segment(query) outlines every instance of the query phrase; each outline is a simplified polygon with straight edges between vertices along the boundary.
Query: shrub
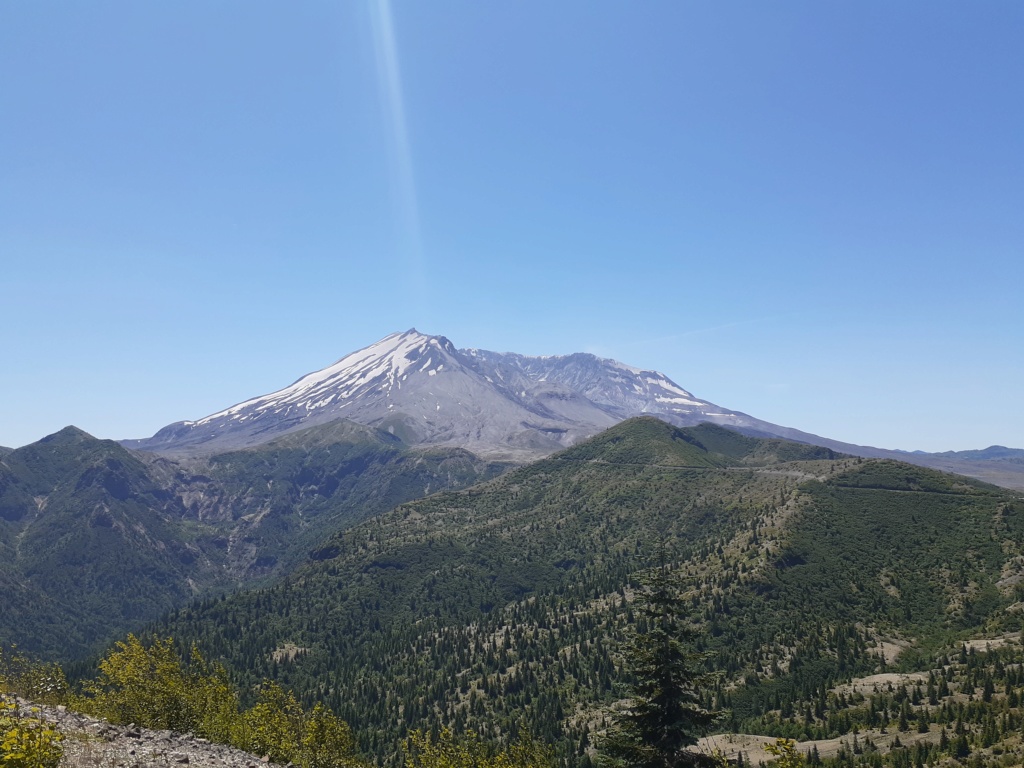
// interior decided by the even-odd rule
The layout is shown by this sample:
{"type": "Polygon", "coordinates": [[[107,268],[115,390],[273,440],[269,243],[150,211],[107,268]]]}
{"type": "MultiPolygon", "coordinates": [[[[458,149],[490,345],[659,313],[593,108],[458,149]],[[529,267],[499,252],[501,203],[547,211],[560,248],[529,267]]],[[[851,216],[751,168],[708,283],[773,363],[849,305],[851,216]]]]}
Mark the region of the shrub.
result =
{"type": "Polygon", "coordinates": [[[63,737],[54,727],[38,718],[20,716],[14,701],[0,695],[0,764],[7,768],[56,768],[63,751],[61,745],[63,737]]]}
{"type": "Polygon", "coordinates": [[[64,703],[68,696],[68,685],[63,671],[59,665],[52,663],[42,663],[30,659],[13,647],[9,649],[0,648],[0,693],[13,693],[41,704],[57,704],[64,703]]]}
{"type": "Polygon", "coordinates": [[[90,698],[82,702],[82,708],[116,723],[134,723],[151,728],[187,731],[195,729],[197,719],[194,704],[190,699],[185,672],[172,640],[155,639],[148,647],[132,634],[123,642],[118,642],[115,649],[99,662],[100,676],[83,687],[90,698]]]}
{"type": "Polygon", "coordinates": [[[238,719],[238,697],[223,668],[209,665],[197,649],[193,648],[188,666],[184,664],[171,638],[155,639],[147,646],[132,634],[123,642],[118,642],[113,650],[99,663],[100,677],[83,685],[88,696],[76,702],[78,708],[117,723],[134,723],[146,727],[196,733],[213,741],[230,742],[238,719]]]}
{"type": "Polygon", "coordinates": [[[296,762],[304,768],[339,768],[361,765],[361,761],[357,758],[355,741],[348,724],[334,715],[323,704],[317,703],[305,722],[305,732],[300,745],[296,762]]]}
{"type": "Polygon", "coordinates": [[[240,711],[238,694],[222,666],[209,664],[195,647],[186,665],[180,657],[171,638],[153,640],[147,645],[130,634],[125,642],[120,642],[100,663],[100,677],[83,685],[87,695],[73,702],[77,708],[120,724],[133,723],[146,727],[196,733],[214,742],[228,744],[282,763],[293,762],[305,768],[339,768],[362,765],[355,752],[355,741],[347,724],[319,703],[308,715],[293,694],[274,682],[264,682],[259,691],[255,705],[244,713],[240,711]]]}
{"type": "Polygon", "coordinates": [[[796,744],[793,740],[782,738],[778,738],[774,744],[766,744],[765,749],[768,753],[776,757],[775,764],[776,768],[801,768],[804,764],[804,760],[796,748],[796,744]]]}
{"type": "Polygon", "coordinates": [[[265,682],[260,689],[256,704],[242,716],[243,728],[236,745],[253,753],[269,756],[273,762],[288,762],[297,751],[303,732],[304,720],[302,708],[292,693],[275,682],[265,682]]]}

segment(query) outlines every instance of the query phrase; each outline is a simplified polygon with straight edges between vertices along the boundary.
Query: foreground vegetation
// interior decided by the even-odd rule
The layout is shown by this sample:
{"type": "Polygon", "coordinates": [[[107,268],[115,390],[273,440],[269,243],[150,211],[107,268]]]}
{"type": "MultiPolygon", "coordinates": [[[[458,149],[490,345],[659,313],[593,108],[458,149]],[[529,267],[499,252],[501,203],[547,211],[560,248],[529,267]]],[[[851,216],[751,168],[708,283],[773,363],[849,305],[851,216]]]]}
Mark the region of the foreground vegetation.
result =
{"type": "MultiPolygon", "coordinates": [[[[974,642],[950,653],[939,653],[922,666],[922,657],[911,655],[904,670],[847,681],[764,716],[755,730],[773,737],[761,740],[765,755],[759,759],[755,749],[724,750],[734,764],[751,765],[774,756],[780,768],[799,766],[901,768],[932,766],[1015,766],[1024,763],[1024,646],[1017,634],[988,643],[974,642]]],[[[13,702],[4,695],[15,692],[42,703],[61,703],[116,723],[187,732],[306,768],[362,768],[370,763],[360,754],[352,730],[319,702],[311,709],[301,707],[294,695],[271,681],[256,688],[253,705],[246,709],[223,669],[207,663],[197,651],[181,655],[170,638],[143,642],[131,636],[100,661],[100,674],[71,691],[59,666],[29,663],[20,655],[0,654],[0,763],[6,768],[54,768],[60,756],[62,736],[38,717],[15,716],[13,702]]],[[[673,643],[664,628],[685,638],[690,630],[674,626],[676,613],[664,613],[667,602],[656,593],[652,605],[663,613],[637,622],[647,639],[628,647],[634,704],[630,711],[608,710],[610,721],[621,723],[596,742],[609,759],[608,766],[665,768],[679,763],[652,758],[647,743],[661,743],[657,735],[664,729],[689,745],[710,725],[714,715],[702,707],[703,691],[716,686],[697,654],[673,643]],[[659,679],[676,682],[681,709],[666,721],[661,712],[676,709],[665,697],[659,679]],[[656,702],[646,709],[636,702],[656,702]]],[[[550,768],[558,762],[553,749],[524,729],[496,740],[444,728],[436,731],[414,729],[397,749],[406,768],[550,768]]],[[[720,765],[722,759],[707,749],[691,753],[696,764],[720,765]]]]}
{"type": "MultiPolygon", "coordinates": [[[[0,764],[5,768],[55,768],[61,756],[64,736],[39,717],[19,715],[13,694],[31,698],[35,701],[63,705],[114,723],[187,733],[262,756],[274,762],[308,768],[364,768],[369,764],[359,755],[349,726],[318,702],[310,711],[303,708],[292,694],[273,681],[265,681],[256,691],[253,706],[241,708],[239,692],[231,685],[222,667],[208,664],[196,648],[186,657],[179,653],[171,638],[152,638],[146,643],[131,635],[99,661],[100,674],[72,692],[59,665],[35,663],[17,652],[0,652],[0,764]]],[[[413,732],[404,746],[407,768],[551,768],[551,750],[524,732],[521,738],[498,748],[469,732],[458,736],[447,730],[437,733],[413,732]]]]}
{"type": "Polygon", "coordinates": [[[67,686],[63,671],[58,665],[37,663],[17,651],[0,649],[0,766],[7,768],[56,768],[63,751],[62,747],[63,735],[39,717],[37,707],[27,717],[21,714],[14,698],[15,694],[27,697],[38,703],[60,703],[67,699],[67,686]]]}

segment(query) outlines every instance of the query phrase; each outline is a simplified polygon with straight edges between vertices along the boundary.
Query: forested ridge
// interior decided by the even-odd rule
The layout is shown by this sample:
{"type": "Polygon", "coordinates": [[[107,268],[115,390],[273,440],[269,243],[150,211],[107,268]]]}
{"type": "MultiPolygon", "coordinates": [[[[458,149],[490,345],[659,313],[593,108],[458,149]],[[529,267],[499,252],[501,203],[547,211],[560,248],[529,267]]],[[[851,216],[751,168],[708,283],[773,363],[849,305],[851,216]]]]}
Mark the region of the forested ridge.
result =
{"type": "Polygon", "coordinates": [[[244,691],[265,676],[293,689],[307,706],[322,700],[351,725],[363,751],[389,763],[399,759],[396,746],[412,728],[474,730],[489,739],[503,739],[523,727],[555,745],[559,758],[572,765],[590,762],[595,735],[607,725],[608,708],[623,696],[621,642],[626,628],[636,623],[632,602],[634,579],[660,545],[670,552],[672,567],[689,587],[686,601],[719,682],[705,692],[707,705],[729,712],[723,729],[778,735],[838,734],[841,724],[820,703],[837,683],[894,666],[890,646],[904,648],[898,664],[923,667],[964,633],[1017,629],[1020,617],[1005,609],[1017,603],[1024,516],[1011,494],[981,483],[895,462],[854,459],[811,446],[749,438],[709,425],[679,430],[650,418],[623,423],[588,442],[479,486],[406,504],[321,543],[295,575],[275,587],[201,602],[176,612],[153,628],[225,662],[244,691]]]}
{"type": "Polygon", "coordinates": [[[0,643],[11,642],[54,659],[74,659],[99,650],[114,639],[201,595],[267,582],[286,574],[324,536],[406,501],[445,488],[460,488],[501,473],[508,465],[484,461],[458,449],[410,450],[388,434],[342,421],[287,435],[256,448],[200,457],[172,460],[129,450],[70,427],[33,444],[0,455],[0,585],[5,599],[0,616],[0,643]]]}

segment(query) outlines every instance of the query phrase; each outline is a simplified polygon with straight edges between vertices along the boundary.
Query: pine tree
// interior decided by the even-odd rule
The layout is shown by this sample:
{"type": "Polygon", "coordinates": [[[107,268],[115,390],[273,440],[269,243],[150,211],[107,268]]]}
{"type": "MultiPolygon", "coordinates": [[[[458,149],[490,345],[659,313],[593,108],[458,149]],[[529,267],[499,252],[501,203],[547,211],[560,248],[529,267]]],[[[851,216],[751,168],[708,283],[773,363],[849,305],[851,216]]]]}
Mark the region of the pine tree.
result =
{"type": "Polygon", "coordinates": [[[606,764],[623,768],[677,768],[694,765],[716,765],[716,758],[689,749],[714,725],[720,715],[702,707],[701,692],[712,686],[715,677],[702,669],[706,655],[692,649],[696,634],[683,615],[684,603],[679,585],[670,573],[662,557],[662,565],[648,573],[636,598],[640,620],[626,649],[626,668],[633,679],[630,708],[618,717],[602,743],[602,755],[606,764]]]}

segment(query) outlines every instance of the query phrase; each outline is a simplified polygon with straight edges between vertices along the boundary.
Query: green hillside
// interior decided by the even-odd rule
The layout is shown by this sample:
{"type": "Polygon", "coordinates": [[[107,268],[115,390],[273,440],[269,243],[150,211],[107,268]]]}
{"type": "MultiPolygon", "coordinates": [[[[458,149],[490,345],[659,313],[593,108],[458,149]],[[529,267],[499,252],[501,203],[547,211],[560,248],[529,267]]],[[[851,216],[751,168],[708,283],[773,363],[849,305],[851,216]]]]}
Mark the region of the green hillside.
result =
{"type": "Polygon", "coordinates": [[[631,579],[663,542],[672,552],[680,575],[691,584],[691,606],[723,682],[713,697],[733,712],[731,725],[765,729],[768,716],[841,679],[880,668],[883,637],[915,643],[920,655],[962,631],[999,627],[1016,595],[1006,581],[1024,541],[1024,517],[1007,492],[909,465],[841,457],[811,446],[749,438],[709,425],[679,430],[652,419],[636,419],[619,425],[585,443],[476,487],[409,503],[330,539],[292,577],[272,588],[194,605],[161,624],[159,629],[227,661],[242,682],[272,676],[297,689],[309,703],[322,698],[354,726],[368,751],[386,758],[408,729],[449,725],[497,738],[523,724],[557,744],[563,757],[577,763],[592,731],[603,726],[602,708],[617,698],[618,642],[631,619],[631,579]]]}
{"type": "Polygon", "coordinates": [[[506,466],[482,461],[463,451],[410,451],[380,432],[342,422],[301,432],[254,449],[179,463],[127,450],[111,440],[98,440],[73,426],[0,458],[0,584],[5,598],[0,618],[0,643],[16,642],[22,647],[53,658],[74,659],[200,595],[277,578],[308,554],[311,547],[326,535],[401,503],[441,489],[462,487],[502,472],[506,466]]]}
{"type": "Polygon", "coordinates": [[[174,499],[151,479],[143,462],[112,441],[98,440],[71,426],[43,440],[7,454],[0,466],[0,537],[11,601],[2,614],[0,636],[38,650],[61,648],[76,653],[99,641],[110,639],[117,631],[163,612],[193,597],[186,578],[189,571],[208,584],[217,584],[218,572],[211,562],[212,539],[201,530],[186,531],[174,499]]]}

